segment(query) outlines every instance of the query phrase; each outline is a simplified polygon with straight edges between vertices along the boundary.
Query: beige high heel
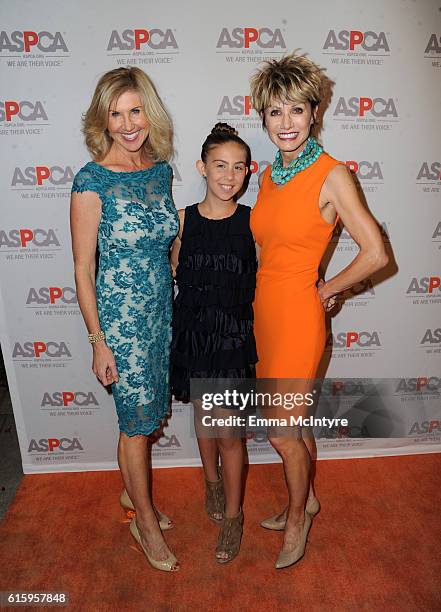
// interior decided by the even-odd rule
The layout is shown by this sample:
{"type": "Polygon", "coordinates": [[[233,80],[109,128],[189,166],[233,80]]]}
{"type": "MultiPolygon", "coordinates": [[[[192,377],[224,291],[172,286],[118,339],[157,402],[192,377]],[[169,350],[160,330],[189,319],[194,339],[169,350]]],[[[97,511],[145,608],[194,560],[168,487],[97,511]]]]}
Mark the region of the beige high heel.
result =
{"type": "Polygon", "coordinates": [[[218,475],[219,477],[217,481],[209,481],[205,479],[205,508],[209,518],[213,521],[218,524],[222,523],[225,507],[225,496],[222,477],[220,468],[218,468],[218,475]],[[215,515],[220,515],[219,518],[215,515]]]}
{"type": "MultiPolygon", "coordinates": [[[[119,501],[122,507],[126,512],[127,518],[132,519],[135,515],[135,509],[132,501],[127,492],[125,488],[121,493],[119,501]]],[[[161,530],[166,531],[172,529],[174,526],[174,524],[170,518],[155,508],[154,507],[154,511],[157,518],[161,530]]]]}
{"type": "Polygon", "coordinates": [[[140,535],[136,522],[135,516],[130,523],[130,532],[141,549],[147,558],[150,564],[156,569],[163,571],[171,572],[178,571],[180,567],[179,563],[174,555],[170,551],[170,555],[164,560],[157,560],[151,557],[147,551],[144,547],[142,543],[140,535]]]}
{"type": "Polygon", "coordinates": [[[308,533],[312,523],[312,519],[310,514],[305,510],[304,517],[304,525],[302,533],[300,540],[298,544],[293,551],[289,552],[285,552],[281,551],[277,560],[275,564],[275,569],[282,569],[291,566],[302,558],[305,552],[306,544],[308,536],[308,533]]]}
{"type": "MultiPolygon", "coordinates": [[[[286,520],[282,521],[278,521],[277,518],[280,515],[274,515],[274,516],[264,520],[260,524],[261,526],[270,530],[281,531],[285,530],[286,520]]],[[[308,499],[305,510],[312,518],[320,511],[320,501],[315,497],[311,499],[308,499]]]]}
{"type": "Polygon", "coordinates": [[[233,560],[238,555],[243,531],[243,524],[244,518],[242,508],[235,517],[229,518],[224,516],[220,530],[216,550],[216,561],[221,564],[227,563],[233,560]],[[227,556],[217,556],[223,553],[227,556]]]}

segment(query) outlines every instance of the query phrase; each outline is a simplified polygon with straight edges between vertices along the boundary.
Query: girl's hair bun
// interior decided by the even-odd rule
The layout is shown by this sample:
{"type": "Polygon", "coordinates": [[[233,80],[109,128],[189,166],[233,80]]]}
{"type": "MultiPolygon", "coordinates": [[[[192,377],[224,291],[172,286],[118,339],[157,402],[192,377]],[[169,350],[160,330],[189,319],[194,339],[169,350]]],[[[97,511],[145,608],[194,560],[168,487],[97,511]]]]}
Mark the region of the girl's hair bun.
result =
{"type": "Polygon", "coordinates": [[[249,147],[239,136],[235,128],[224,122],[218,122],[212,129],[210,133],[207,137],[202,146],[201,155],[201,159],[205,164],[209,152],[211,148],[231,142],[238,144],[243,148],[246,154],[246,164],[247,168],[250,168],[251,160],[251,153],[249,147]]]}
{"type": "Polygon", "coordinates": [[[218,122],[213,128],[210,133],[215,135],[219,134],[226,135],[238,136],[238,134],[237,130],[228,124],[224,122],[218,122]]]}

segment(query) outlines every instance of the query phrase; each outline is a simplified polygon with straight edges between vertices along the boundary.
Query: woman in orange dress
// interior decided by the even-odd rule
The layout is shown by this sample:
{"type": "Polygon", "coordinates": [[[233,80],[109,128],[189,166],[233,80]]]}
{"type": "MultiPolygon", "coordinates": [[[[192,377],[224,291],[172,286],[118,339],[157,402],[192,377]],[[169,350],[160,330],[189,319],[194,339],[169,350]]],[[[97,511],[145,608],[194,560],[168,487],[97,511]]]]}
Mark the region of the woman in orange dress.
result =
{"type": "MultiPolygon", "coordinates": [[[[252,78],[251,93],[253,106],[260,115],[268,136],[278,149],[274,163],[266,168],[259,180],[260,190],[256,204],[251,214],[251,228],[261,253],[254,307],[256,340],[258,356],[257,377],[278,379],[277,387],[304,393],[311,390],[325,346],[325,311],[333,307],[337,295],[387,264],[387,257],[377,224],[360,200],[354,183],[347,168],[324,152],[311,133],[317,113],[324,76],[319,67],[306,57],[293,55],[267,62],[252,78]],[[334,277],[325,282],[317,277],[319,266],[339,217],[361,250],[351,263],[334,277]]],[[[288,490],[288,505],[283,512],[262,522],[263,527],[284,531],[284,542],[275,568],[288,567],[303,556],[312,518],[320,508],[310,480],[310,467],[315,448],[314,439],[299,427],[269,430],[269,441],[282,458],[288,490]]],[[[307,416],[304,405],[297,410],[295,416],[307,416]]],[[[282,408],[278,416],[288,416],[282,408]]]]}

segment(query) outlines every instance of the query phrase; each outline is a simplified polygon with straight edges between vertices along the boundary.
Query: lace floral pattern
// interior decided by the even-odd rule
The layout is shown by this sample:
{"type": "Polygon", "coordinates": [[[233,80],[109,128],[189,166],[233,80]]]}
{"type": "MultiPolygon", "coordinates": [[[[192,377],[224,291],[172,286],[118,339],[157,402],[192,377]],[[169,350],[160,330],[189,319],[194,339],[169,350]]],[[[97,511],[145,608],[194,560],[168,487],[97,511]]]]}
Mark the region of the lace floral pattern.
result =
{"type": "Polygon", "coordinates": [[[169,411],[170,402],[169,381],[169,350],[171,339],[172,297],[172,279],[169,261],[169,248],[179,229],[179,220],[171,195],[171,166],[165,162],[160,162],[148,169],[125,173],[111,171],[94,162],[89,162],[75,176],[72,192],[94,191],[100,196],[102,211],[98,234],[99,264],[96,282],[97,304],[101,327],[106,334],[106,340],[114,354],[119,374],[119,381],[111,386],[117,411],[120,430],[128,435],[148,435],[157,429],[169,411]]]}

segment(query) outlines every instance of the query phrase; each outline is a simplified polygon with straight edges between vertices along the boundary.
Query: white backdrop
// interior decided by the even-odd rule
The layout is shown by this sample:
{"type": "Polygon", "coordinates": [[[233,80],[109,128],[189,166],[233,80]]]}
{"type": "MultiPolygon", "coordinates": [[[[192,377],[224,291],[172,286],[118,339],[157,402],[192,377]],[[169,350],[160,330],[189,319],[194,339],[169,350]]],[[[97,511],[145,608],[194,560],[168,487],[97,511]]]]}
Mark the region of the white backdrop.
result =
{"type": "MultiPolygon", "coordinates": [[[[394,377],[399,381],[388,388],[385,398],[369,404],[368,412],[381,412],[391,424],[396,437],[382,439],[369,432],[366,408],[353,410],[352,430],[325,433],[317,440],[321,459],[441,451],[440,367],[441,339],[440,247],[441,243],[439,111],[441,87],[441,13],[436,0],[344,1],[304,3],[281,0],[276,4],[225,1],[219,5],[204,1],[150,3],[140,0],[111,3],[102,0],[55,3],[50,0],[2,2],[0,45],[1,216],[0,221],[0,336],[9,382],[25,472],[114,469],[117,428],[112,399],[90,372],[91,354],[75,295],[69,229],[69,196],[73,176],[89,158],[80,133],[80,117],[88,105],[99,75],[119,65],[136,65],[148,71],[173,116],[176,132],[174,196],[178,208],[200,200],[204,187],[194,167],[202,142],[218,119],[234,124],[252,149],[254,174],[243,202],[253,206],[256,197],[258,173],[275,154],[249,104],[248,80],[259,61],[298,49],[326,68],[334,85],[320,138],[329,153],[353,167],[369,206],[383,228],[388,247],[392,249],[399,269],[382,282],[369,281],[350,294],[331,324],[329,378],[394,377]]],[[[155,466],[197,465],[199,461],[187,406],[177,404],[164,438],[154,447],[155,466]]],[[[328,276],[343,267],[358,250],[344,230],[334,240],[328,276]]],[[[262,432],[250,433],[248,448],[251,462],[276,461],[262,432]]],[[[341,414],[355,405],[360,388],[338,386],[338,404],[328,408],[341,414]]],[[[329,404],[324,395],[323,412],[329,404]]]]}

